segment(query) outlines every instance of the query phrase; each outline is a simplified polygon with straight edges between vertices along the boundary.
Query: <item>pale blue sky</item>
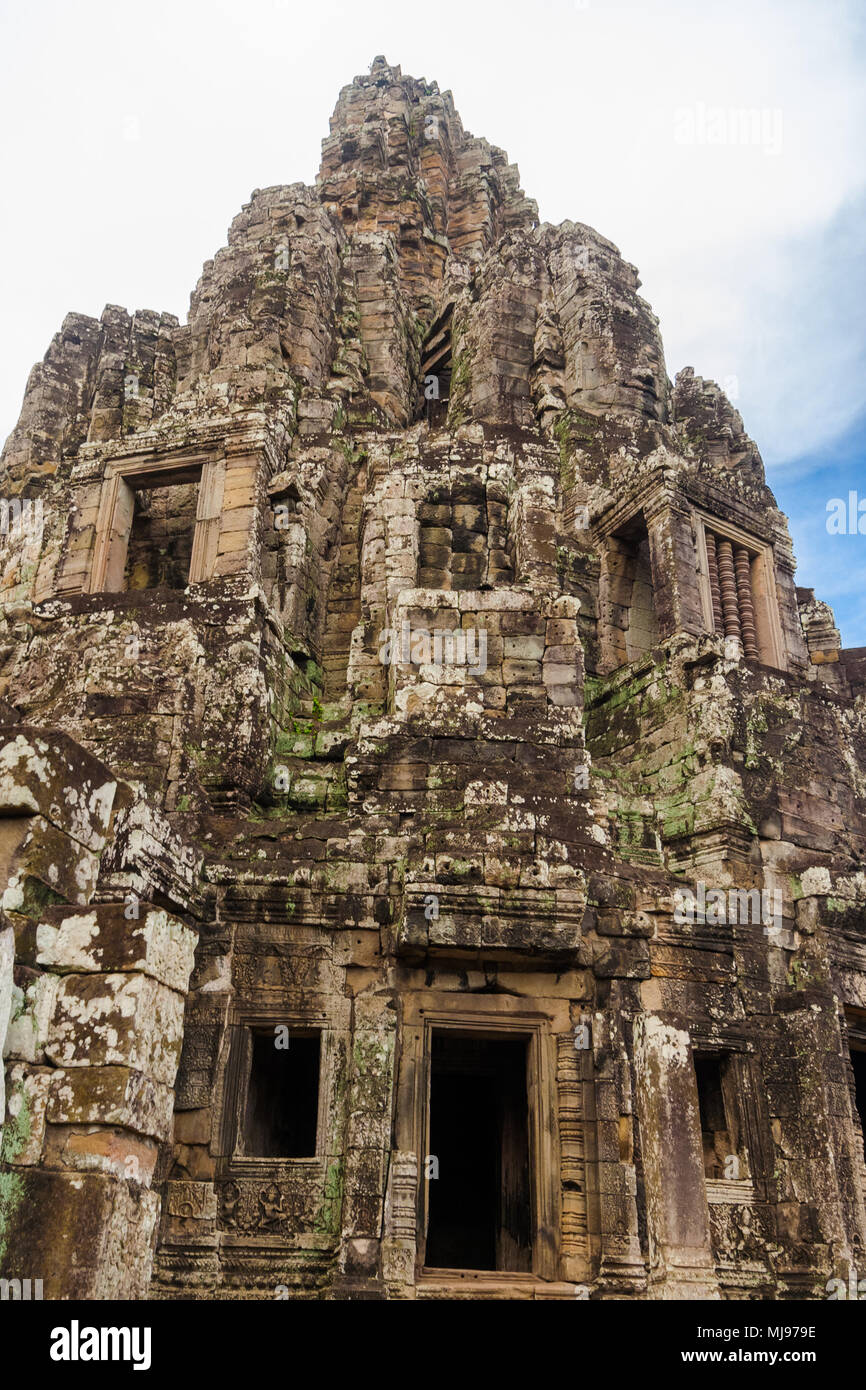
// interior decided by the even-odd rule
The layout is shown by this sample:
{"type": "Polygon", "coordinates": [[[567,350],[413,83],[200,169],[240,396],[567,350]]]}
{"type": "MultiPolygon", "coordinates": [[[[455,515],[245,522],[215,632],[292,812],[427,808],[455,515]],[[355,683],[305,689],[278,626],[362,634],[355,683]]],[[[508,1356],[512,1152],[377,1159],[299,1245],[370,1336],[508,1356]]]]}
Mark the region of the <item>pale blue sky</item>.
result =
{"type": "Polygon", "coordinates": [[[378,54],[452,90],[466,128],[506,148],[546,221],[586,221],[616,243],[641,272],[644,293],[661,319],[670,376],[685,364],[727,385],[763,455],[781,504],[789,513],[801,562],[798,580],[834,603],[846,645],[866,645],[866,537],[829,538],[823,520],[827,499],[858,486],[864,499],[864,243],[866,239],[866,38],[863,0],[539,0],[531,5],[448,0],[412,5],[385,0],[150,0],[146,7],[123,0],[2,0],[0,7],[0,147],[2,152],[0,294],[0,437],[15,423],[27,375],[70,308],[98,316],[106,302],[173,311],[182,319],[202,265],[224,241],[229,222],[254,187],[313,179],[337,93],[378,54]]]}

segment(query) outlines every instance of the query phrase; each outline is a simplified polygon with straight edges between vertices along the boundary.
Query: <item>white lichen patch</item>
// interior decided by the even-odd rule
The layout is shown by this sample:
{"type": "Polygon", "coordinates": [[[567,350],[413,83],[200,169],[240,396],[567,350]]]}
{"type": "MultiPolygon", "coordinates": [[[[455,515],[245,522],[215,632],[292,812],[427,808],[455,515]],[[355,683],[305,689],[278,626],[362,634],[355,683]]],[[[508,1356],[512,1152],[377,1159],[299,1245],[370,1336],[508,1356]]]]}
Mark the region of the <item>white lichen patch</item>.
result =
{"type": "Polygon", "coordinates": [[[101,850],[109,821],[117,785],[113,779],[95,786],[86,779],[79,788],[68,784],[64,789],[64,799],[66,803],[66,813],[59,821],[71,836],[92,851],[101,850]]]}
{"type": "Polygon", "coordinates": [[[854,903],[861,903],[866,902],[866,872],[860,871],[854,874],[838,878],[833,887],[833,896],[854,903]]]}
{"type": "Polygon", "coordinates": [[[183,996],[142,973],[94,975],[74,975],[65,977],[60,985],[46,1049],[50,1059],[58,1066],[125,1065],[147,1073],[162,1084],[173,1085],[182,1041],[183,996]]]}
{"type": "Polygon", "coordinates": [[[52,770],[49,761],[39,754],[49,751],[46,745],[40,743],[39,750],[21,733],[0,748],[0,804],[9,807],[19,807],[36,811],[40,808],[31,791],[21,783],[23,778],[34,777],[41,782],[47,784],[51,781],[52,770]]]}
{"type": "Polygon", "coordinates": [[[829,869],[822,866],[817,866],[806,870],[801,874],[802,892],[804,897],[823,895],[829,895],[832,891],[832,881],[829,869]]]}
{"type": "Polygon", "coordinates": [[[37,964],[49,966],[58,965],[71,969],[86,970],[96,970],[100,969],[98,956],[94,949],[99,932],[96,914],[92,912],[73,915],[62,920],[58,929],[41,922],[37,928],[37,964]]]}
{"type": "Polygon", "coordinates": [[[22,995],[19,1008],[14,1011],[6,1033],[5,1054],[10,1057],[31,1063],[42,1061],[55,999],[60,982],[59,976],[51,973],[45,973],[32,983],[22,995]]]}
{"type": "Polygon", "coordinates": [[[24,890],[23,886],[24,876],[23,871],[17,871],[10,879],[0,899],[0,905],[5,911],[14,912],[20,911],[24,904],[24,890]]]}
{"type": "Polygon", "coordinates": [[[645,1053],[655,1053],[665,1067],[686,1067],[689,1063],[689,1051],[690,1041],[688,1032],[674,1027],[653,1014],[643,1014],[636,1019],[635,1031],[636,1041],[640,1042],[645,1053]]]}
{"type": "Polygon", "coordinates": [[[508,795],[508,786],[507,782],[482,781],[478,780],[467,783],[464,795],[465,805],[487,805],[506,804],[508,795]]]}
{"type": "MultiPolygon", "coordinates": [[[[0,931],[0,1052],[5,1053],[5,1044],[7,1031],[12,1014],[13,988],[13,971],[15,948],[15,941],[13,929],[8,927],[0,931]]],[[[2,1065],[0,1065],[0,1101],[2,1098],[2,1065]]],[[[0,1105],[0,1121],[4,1111],[0,1105]]]]}

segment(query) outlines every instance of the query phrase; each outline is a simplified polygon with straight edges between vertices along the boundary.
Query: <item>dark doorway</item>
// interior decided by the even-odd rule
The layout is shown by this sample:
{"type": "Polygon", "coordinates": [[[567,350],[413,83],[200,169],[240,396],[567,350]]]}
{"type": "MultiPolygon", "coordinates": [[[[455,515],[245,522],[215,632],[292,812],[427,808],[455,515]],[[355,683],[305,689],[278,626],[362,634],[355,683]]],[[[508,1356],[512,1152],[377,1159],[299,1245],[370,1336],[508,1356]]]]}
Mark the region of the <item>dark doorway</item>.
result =
{"type": "Polygon", "coordinates": [[[715,1057],[701,1057],[696,1055],[694,1061],[697,1082],[705,1177],[717,1178],[723,1175],[726,1156],[731,1148],[728,1130],[722,1080],[722,1061],[715,1057]]]}
{"type": "Polygon", "coordinates": [[[444,1031],[434,1035],[431,1061],[430,1154],[427,1160],[429,1209],[425,1264],[429,1268],[529,1272],[532,1266],[532,1235],[527,1088],[527,1039],[470,1038],[444,1031]]]}
{"type": "Polygon", "coordinates": [[[307,1158],[316,1156],[319,1084],[320,1038],[319,1033],[280,1035],[280,1030],[252,1034],[252,1061],[248,1088],[244,1142],[244,1156],[266,1158],[307,1158]]]}

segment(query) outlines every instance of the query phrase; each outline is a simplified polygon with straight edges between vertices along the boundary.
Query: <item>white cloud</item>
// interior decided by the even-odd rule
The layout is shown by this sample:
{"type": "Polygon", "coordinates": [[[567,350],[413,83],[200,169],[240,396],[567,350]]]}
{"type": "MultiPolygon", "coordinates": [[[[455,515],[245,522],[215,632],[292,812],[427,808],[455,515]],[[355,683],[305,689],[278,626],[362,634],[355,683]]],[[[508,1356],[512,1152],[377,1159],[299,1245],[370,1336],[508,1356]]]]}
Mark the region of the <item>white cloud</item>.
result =
{"type": "Polygon", "coordinates": [[[467,127],[509,150],[545,220],[572,218],[593,224],[640,267],[645,291],[661,319],[670,373],[688,363],[703,375],[738,377],[740,410],[769,463],[802,452],[845,428],[860,406],[864,334],[855,309],[863,290],[862,141],[866,112],[861,12],[856,0],[737,0],[697,7],[691,0],[503,2],[494,7],[449,0],[412,8],[394,0],[305,6],[273,0],[152,0],[146,12],[106,0],[47,1],[9,11],[4,20],[0,125],[3,132],[0,432],[4,437],[16,419],[27,374],[70,308],[98,315],[106,301],[184,314],[202,264],[225,240],[226,226],[254,186],[313,179],[337,92],[378,53],[452,91],[467,127]],[[769,144],[677,144],[684,109],[707,135],[713,110],[763,112],[769,144]]]}

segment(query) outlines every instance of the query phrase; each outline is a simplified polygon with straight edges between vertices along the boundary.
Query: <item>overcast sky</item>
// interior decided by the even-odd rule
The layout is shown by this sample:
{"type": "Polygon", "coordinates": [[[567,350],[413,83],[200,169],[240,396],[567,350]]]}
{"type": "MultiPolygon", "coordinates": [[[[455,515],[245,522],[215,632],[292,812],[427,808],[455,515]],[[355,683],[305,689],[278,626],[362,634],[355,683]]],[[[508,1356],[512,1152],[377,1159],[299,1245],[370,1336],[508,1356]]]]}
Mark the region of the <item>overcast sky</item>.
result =
{"type": "Polygon", "coordinates": [[[726,386],[761,450],[781,506],[789,513],[801,564],[797,579],[834,604],[845,645],[866,645],[866,536],[829,537],[825,527],[826,502],[855,488],[866,502],[864,378],[866,198],[866,4],[859,0],[538,0],[530,4],[468,0],[316,0],[149,0],[145,5],[119,0],[0,0],[0,145],[2,149],[0,438],[15,424],[27,376],[70,309],[98,316],[106,303],[171,311],[183,319],[201,266],[225,241],[228,223],[255,187],[315,179],[320,147],[339,89],[381,53],[406,72],[450,88],[467,129],[507,149],[544,221],[584,220],[611,239],[640,270],[644,292],[660,318],[670,376],[686,364],[726,386]]]}

